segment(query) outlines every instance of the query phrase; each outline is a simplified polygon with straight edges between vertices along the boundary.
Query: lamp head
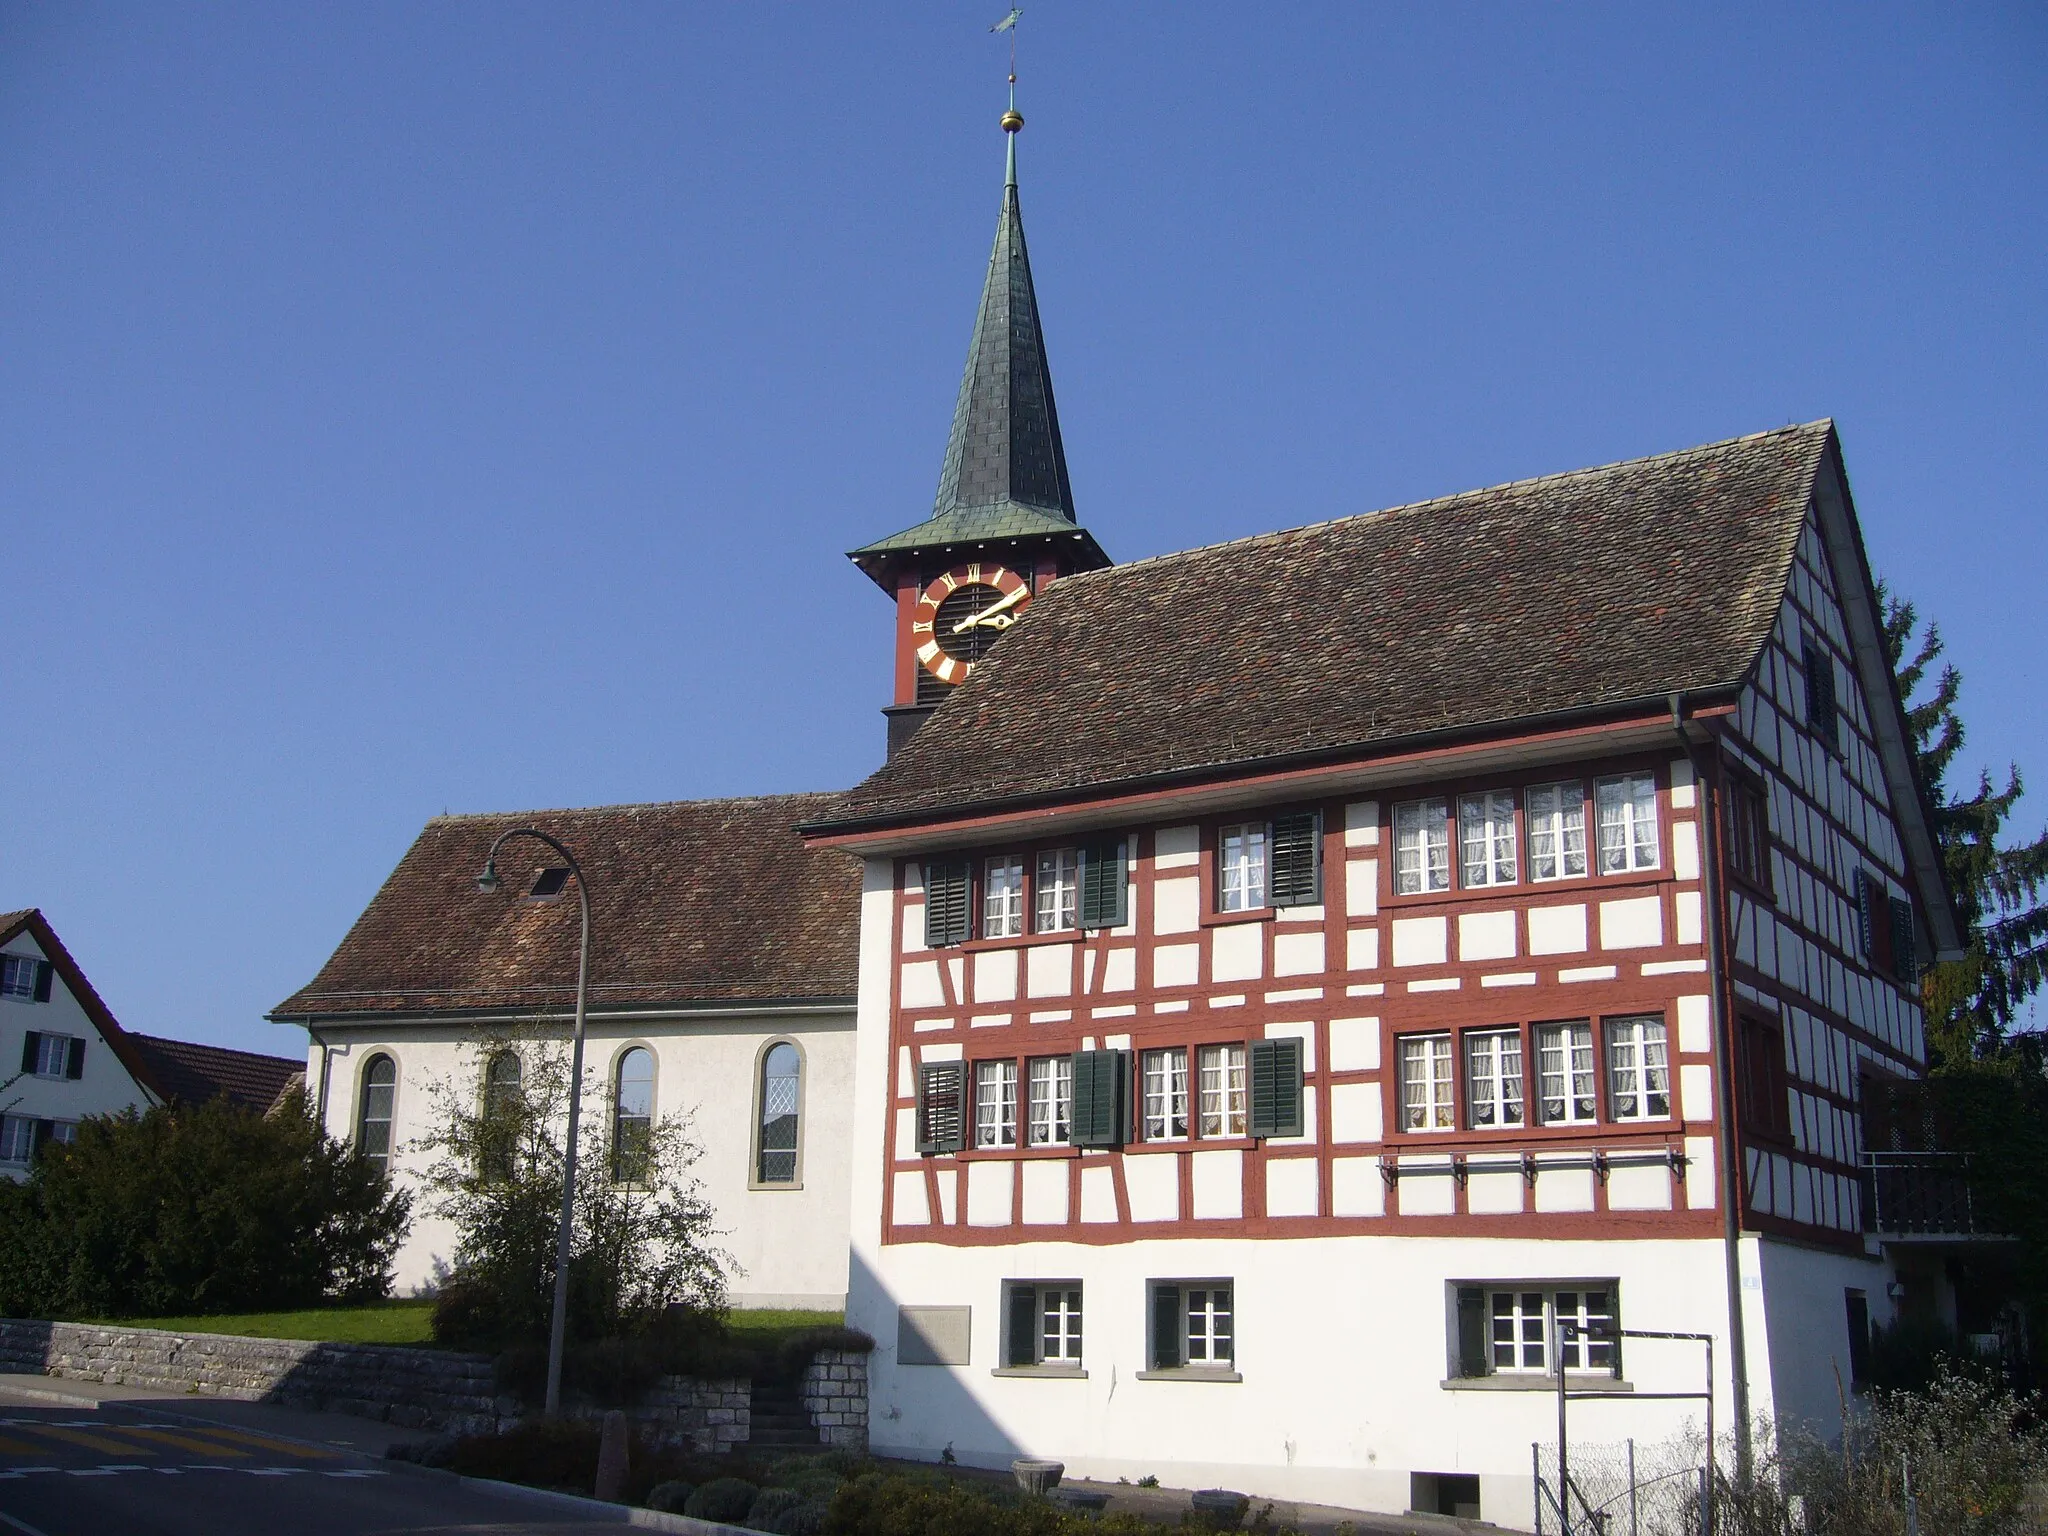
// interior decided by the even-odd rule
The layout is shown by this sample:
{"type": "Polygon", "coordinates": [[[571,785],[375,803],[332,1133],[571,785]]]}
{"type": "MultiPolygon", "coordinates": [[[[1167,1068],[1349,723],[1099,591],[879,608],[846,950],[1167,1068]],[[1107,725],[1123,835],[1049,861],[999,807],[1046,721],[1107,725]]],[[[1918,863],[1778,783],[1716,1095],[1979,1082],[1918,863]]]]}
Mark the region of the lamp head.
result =
{"type": "Polygon", "coordinates": [[[483,870],[477,878],[477,887],[479,891],[489,895],[500,889],[501,881],[496,871],[494,858],[488,858],[483,870]]]}

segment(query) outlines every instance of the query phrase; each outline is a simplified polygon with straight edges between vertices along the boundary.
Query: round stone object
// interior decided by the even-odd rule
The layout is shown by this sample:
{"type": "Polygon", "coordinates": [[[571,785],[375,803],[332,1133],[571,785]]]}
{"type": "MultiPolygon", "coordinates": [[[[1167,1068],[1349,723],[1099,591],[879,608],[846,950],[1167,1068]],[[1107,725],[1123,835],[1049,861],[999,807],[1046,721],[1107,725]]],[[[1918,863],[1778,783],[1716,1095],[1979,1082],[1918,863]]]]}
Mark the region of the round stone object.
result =
{"type": "Polygon", "coordinates": [[[1051,1493],[1059,1484],[1064,1472],[1064,1463],[1055,1460],[1020,1458],[1011,1462],[1011,1469],[1018,1486],[1028,1493],[1042,1495],[1051,1493]]]}
{"type": "Polygon", "coordinates": [[[1226,1489],[1207,1489],[1194,1492],[1191,1496],[1191,1508],[1197,1513],[1220,1515],[1233,1521],[1241,1519],[1249,1503],[1249,1495],[1226,1489]]]}

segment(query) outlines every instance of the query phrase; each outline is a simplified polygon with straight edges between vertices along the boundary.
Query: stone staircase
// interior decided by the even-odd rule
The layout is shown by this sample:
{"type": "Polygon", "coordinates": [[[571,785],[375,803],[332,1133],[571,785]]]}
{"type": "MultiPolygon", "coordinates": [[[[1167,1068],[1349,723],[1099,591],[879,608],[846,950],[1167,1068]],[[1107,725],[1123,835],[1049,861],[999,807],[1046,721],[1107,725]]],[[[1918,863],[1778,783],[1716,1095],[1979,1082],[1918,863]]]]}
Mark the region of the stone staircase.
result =
{"type": "Polygon", "coordinates": [[[755,1453],[772,1453],[820,1449],[821,1442],[796,1382],[757,1375],[752,1382],[749,1434],[746,1450],[755,1453]]]}

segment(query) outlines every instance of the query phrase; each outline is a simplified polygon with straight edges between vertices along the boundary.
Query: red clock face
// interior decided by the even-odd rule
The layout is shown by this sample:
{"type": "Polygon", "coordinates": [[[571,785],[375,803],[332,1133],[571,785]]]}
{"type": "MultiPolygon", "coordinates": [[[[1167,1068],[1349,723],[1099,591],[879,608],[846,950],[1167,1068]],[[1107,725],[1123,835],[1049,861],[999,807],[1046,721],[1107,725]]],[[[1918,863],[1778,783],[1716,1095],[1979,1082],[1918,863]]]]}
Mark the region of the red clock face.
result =
{"type": "Polygon", "coordinates": [[[918,660],[931,674],[949,685],[964,681],[973,667],[1015,621],[1032,597],[1030,584],[1021,576],[1000,565],[978,563],[955,568],[932,581],[921,595],[913,613],[912,632],[918,660]]]}

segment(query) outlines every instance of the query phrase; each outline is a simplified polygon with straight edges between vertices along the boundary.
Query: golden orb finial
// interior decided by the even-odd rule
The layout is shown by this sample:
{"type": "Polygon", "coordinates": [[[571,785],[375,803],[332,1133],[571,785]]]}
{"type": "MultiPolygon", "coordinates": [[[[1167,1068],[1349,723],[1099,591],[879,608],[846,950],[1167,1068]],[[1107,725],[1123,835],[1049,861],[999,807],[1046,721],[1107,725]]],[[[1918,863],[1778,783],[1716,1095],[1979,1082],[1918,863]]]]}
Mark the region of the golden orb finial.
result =
{"type": "Polygon", "coordinates": [[[1013,134],[1021,130],[1025,121],[1022,115],[1013,107],[1004,113],[1000,121],[1002,129],[1007,133],[1013,134]]]}

